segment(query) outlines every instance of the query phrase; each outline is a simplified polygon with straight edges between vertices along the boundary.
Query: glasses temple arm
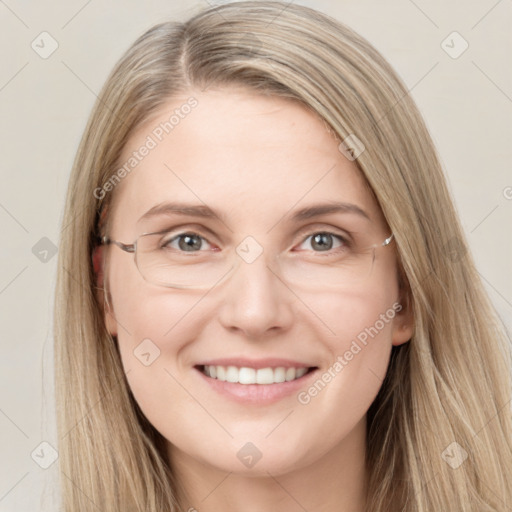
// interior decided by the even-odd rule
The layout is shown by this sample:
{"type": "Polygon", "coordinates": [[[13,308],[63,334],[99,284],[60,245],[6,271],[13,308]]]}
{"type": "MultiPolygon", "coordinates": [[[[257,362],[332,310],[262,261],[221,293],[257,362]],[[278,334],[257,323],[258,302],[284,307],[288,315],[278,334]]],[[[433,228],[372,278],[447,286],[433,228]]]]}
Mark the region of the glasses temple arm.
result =
{"type": "Polygon", "coordinates": [[[121,242],[114,240],[110,239],[106,236],[103,236],[100,241],[102,245],[108,245],[113,244],[117,246],[124,251],[131,253],[135,253],[135,243],[131,244],[125,244],[121,242]]]}

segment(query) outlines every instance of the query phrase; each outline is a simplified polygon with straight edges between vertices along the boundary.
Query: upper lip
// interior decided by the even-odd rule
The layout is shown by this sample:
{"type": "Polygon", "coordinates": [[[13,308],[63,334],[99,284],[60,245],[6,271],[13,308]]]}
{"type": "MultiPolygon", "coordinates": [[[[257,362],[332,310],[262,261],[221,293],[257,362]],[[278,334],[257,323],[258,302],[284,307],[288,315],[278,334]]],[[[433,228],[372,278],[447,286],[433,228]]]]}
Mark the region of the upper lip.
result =
{"type": "Polygon", "coordinates": [[[315,366],[310,364],[288,359],[278,358],[251,359],[240,357],[234,358],[225,358],[206,360],[199,363],[195,366],[234,366],[240,368],[245,367],[258,369],[270,367],[273,368],[281,367],[288,368],[292,367],[295,368],[309,368],[315,366]]]}

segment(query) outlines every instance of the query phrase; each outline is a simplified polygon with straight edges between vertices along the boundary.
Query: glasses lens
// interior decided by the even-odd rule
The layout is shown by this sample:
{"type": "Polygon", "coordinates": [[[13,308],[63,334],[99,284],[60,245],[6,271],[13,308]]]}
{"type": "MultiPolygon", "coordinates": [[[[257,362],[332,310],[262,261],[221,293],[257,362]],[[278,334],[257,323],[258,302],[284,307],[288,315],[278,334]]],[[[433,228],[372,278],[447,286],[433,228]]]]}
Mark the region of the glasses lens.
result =
{"type": "Polygon", "coordinates": [[[338,254],[327,254],[317,253],[307,256],[298,255],[293,257],[286,255],[277,257],[277,272],[287,282],[301,287],[318,290],[325,289],[352,289],[368,281],[371,277],[375,255],[375,250],[372,248],[363,250],[348,249],[338,254]]]}
{"type": "Polygon", "coordinates": [[[229,259],[217,252],[209,251],[185,251],[169,247],[168,237],[164,234],[142,235],[137,241],[136,260],[137,267],[146,281],[162,286],[180,288],[210,288],[220,281],[229,271],[231,266],[229,259]]]}
{"type": "MultiPolygon", "coordinates": [[[[242,258],[236,251],[186,250],[171,248],[168,242],[164,244],[166,237],[163,233],[140,236],[137,243],[136,260],[137,266],[144,279],[151,283],[167,287],[208,289],[219,283],[238,265],[249,265],[253,263],[242,258]]],[[[353,243],[331,251],[300,251],[283,254],[268,262],[270,269],[288,284],[318,290],[323,288],[348,289],[365,284],[371,277],[379,247],[375,245],[360,247],[353,243]]]]}

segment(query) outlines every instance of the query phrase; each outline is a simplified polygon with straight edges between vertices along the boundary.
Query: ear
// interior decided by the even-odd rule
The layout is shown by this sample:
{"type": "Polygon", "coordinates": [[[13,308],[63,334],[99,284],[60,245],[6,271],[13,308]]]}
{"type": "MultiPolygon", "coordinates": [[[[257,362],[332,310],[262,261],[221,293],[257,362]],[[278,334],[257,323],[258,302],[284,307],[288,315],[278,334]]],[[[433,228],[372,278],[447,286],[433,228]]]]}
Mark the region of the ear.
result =
{"type": "Polygon", "coordinates": [[[401,345],[407,342],[412,338],[414,331],[414,315],[409,293],[403,292],[401,295],[401,300],[399,301],[400,309],[396,307],[396,315],[393,320],[392,339],[392,345],[396,346],[401,345]]]}
{"type": "Polygon", "coordinates": [[[98,301],[101,305],[104,312],[104,317],[105,325],[109,333],[113,336],[117,336],[117,323],[113,314],[113,311],[110,305],[112,301],[109,292],[106,291],[104,279],[105,257],[104,246],[101,245],[94,248],[92,256],[92,260],[96,286],[96,294],[98,301]]]}

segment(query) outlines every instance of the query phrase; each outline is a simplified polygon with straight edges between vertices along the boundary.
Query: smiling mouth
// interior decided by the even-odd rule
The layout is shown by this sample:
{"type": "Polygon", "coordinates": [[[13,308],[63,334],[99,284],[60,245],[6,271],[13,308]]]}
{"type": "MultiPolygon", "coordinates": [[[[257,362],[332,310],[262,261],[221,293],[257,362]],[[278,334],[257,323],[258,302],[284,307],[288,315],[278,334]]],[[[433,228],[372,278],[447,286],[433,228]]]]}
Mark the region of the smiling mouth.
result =
{"type": "Polygon", "coordinates": [[[275,384],[297,380],[317,369],[317,367],[292,367],[288,368],[282,367],[269,367],[256,369],[248,367],[225,366],[217,365],[199,365],[194,367],[210,378],[225,382],[242,384],[246,385],[251,384],[259,384],[264,385],[275,384]]]}

